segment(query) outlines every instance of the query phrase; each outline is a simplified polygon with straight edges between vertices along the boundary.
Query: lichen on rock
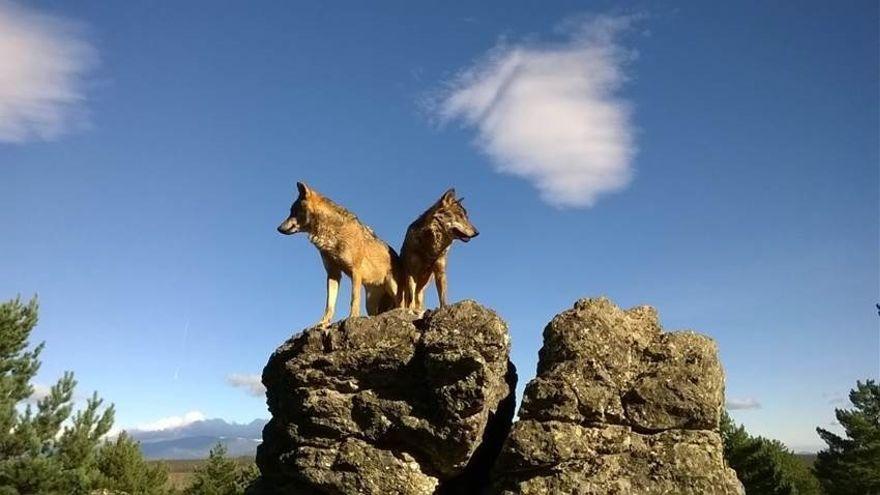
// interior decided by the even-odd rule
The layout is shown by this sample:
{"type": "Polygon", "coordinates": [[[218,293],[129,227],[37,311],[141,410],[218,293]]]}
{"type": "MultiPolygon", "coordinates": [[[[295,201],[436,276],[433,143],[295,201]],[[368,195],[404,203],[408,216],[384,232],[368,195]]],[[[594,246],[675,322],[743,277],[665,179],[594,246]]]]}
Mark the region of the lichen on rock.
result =
{"type": "Polygon", "coordinates": [[[724,397],[724,376],[713,340],[692,332],[664,333],[652,308],[645,306],[623,311],[605,298],[580,300],[570,309],[558,315],[546,326],[536,376],[526,387],[518,421],[512,425],[516,374],[509,360],[510,340],[505,323],[492,311],[469,300],[431,312],[421,318],[399,309],[375,317],[347,319],[326,329],[310,328],[290,339],[273,353],[262,374],[272,419],[266,426],[256,459],[263,475],[248,491],[254,495],[281,494],[330,495],[353,494],[449,495],[486,493],[495,495],[608,494],[740,495],[744,492],[733,471],[725,466],[718,424],[724,397]]]}
{"type": "Polygon", "coordinates": [[[262,374],[272,418],[265,428],[256,459],[262,475],[249,493],[394,494],[468,493],[487,483],[490,468],[509,429],[514,411],[515,370],[509,360],[510,341],[506,325],[495,313],[469,300],[428,313],[421,320],[405,310],[394,310],[375,317],[346,319],[326,329],[310,328],[281,345],[271,357],[262,374]]]}
{"type": "Polygon", "coordinates": [[[624,311],[605,298],[580,300],[569,310],[557,315],[545,328],[537,376],[527,385],[520,413],[497,461],[491,493],[507,495],[568,494],[590,495],[609,494],[707,494],[730,495],[744,493],[735,473],[724,464],[721,440],[717,431],[724,395],[724,376],[713,340],[693,332],[663,333],[653,308],[639,307],[624,311]]]}

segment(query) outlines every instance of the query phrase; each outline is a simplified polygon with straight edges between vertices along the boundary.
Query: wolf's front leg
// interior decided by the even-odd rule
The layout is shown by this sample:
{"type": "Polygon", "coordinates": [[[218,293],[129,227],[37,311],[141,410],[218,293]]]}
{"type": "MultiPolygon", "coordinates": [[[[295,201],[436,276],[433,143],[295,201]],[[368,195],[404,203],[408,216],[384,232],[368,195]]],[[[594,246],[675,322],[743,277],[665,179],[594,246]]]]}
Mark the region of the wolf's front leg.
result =
{"type": "Polygon", "coordinates": [[[426,273],[422,274],[416,283],[413,308],[418,312],[424,313],[425,309],[425,289],[432,275],[432,271],[427,271],[426,273]]]}
{"type": "Polygon", "coordinates": [[[341,277],[341,272],[328,272],[327,277],[327,298],[326,300],[325,311],[317,326],[324,328],[330,324],[335,311],[335,304],[337,299],[338,289],[341,277]]]}
{"type": "Polygon", "coordinates": [[[360,307],[362,284],[362,276],[357,272],[353,270],[352,275],[351,304],[349,317],[356,317],[360,316],[360,307]]]}
{"type": "Polygon", "coordinates": [[[407,275],[405,281],[405,286],[403,287],[404,297],[404,307],[413,310],[419,309],[415,306],[416,302],[416,283],[415,278],[411,275],[407,275]]]}
{"type": "Polygon", "coordinates": [[[446,267],[446,260],[444,256],[436,261],[433,268],[433,273],[438,294],[439,304],[441,308],[447,305],[447,290],[446,267]]]}

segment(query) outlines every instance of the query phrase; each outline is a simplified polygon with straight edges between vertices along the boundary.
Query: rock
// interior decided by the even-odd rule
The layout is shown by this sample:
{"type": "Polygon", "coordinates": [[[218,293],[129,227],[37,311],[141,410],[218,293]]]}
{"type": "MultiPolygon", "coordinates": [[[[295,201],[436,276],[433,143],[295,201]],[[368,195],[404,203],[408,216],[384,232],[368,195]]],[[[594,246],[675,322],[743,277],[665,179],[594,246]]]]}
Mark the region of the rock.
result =
{"type": "Polygon", "coordinates": [[[536,378],[528,384],[518,420],[511,429],[516,373],[509,360],[510,342],[505,323],[491,311],[470,300],[432,312],[420,319],[400,309],[374,317],[347,319],[325,330],[312,327],[277,348],[262,374],[272,418],[265,428],[256,459],[263,475],[249,490],[250,494],[480,494],[609,494],[743,494],[742,486],[723,461],[721,440],[717,431],[724,395],[724,378],[714,341],[692,332],[663,333],[654,310],[646,306],[624,311],[605,299],[579,300],[572,309],[557,315],[545,329],[536,378]]]}
{"type": "Polygon", "coordinates": [[[294,493],[301,494],[432,494],[476,493],[488,480],[488,473],[509,430],[515,406],[515,370],[509,360],[510,340],[505,323],[493,312],[470,300],[430,312],[421,320],[405,310],[395,310],[373,317],[347,319],[326,329],[310,328],[286,342],[275,351],[262,373],[271,417],[263,432],[263,442],[256,455],[262,477],[248,491],[254,494],[294,493]]]}
{"type": "Polygon", "coordinates": [[[527,385],[519,415],[496,463],[490,493],[507,495],[520,494],[715,494],[722,495],[743,494],[743,490],[733,471],[725,466],[718,424],[723,403],[724,378],[715,343],[710,339],[692,332],[662,333],[655,310],[645,306],[623,311],[607,299],[580,299],[573,308],[556,316],[545,329],[536,378],[527,385]]]}

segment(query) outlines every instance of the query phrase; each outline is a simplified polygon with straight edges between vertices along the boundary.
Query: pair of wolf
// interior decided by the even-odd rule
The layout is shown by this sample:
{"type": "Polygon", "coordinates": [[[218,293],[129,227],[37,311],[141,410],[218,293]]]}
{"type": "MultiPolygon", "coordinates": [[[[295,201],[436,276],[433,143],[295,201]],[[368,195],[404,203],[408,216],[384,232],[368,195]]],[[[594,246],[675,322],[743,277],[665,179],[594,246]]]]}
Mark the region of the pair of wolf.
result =
{"type": "Polygon", "coordinates": [[[349,211],[303,183],[297,182],[298,196],[291,206],[289,216],[276,229],[285,236],[304,231],[318,250],[327,273],[327,296],[324,314],[317,325],[325,328],[333,318],[339,285],[343,272],[352,280],[350,317],[360,316],[361,288],[365,288],[367,315],[375,315],[393,308],[407,308],[423,312],[425,288],[433,275],[441,307],[447,304],[447,289],[446,266],[448,254],[454,240],[468,241],[480,234],[469,220],[461,198],[456,198],[454,189],[450,189],[408,227],[400,255],[349,211]]]}

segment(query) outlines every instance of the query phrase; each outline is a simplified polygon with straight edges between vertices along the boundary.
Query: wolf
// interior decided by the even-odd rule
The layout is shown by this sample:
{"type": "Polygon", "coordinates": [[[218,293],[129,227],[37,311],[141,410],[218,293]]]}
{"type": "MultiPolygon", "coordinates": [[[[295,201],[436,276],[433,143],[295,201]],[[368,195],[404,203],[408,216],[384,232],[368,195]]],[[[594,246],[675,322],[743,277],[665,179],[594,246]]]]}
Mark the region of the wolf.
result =
{"type": "Polygon", "coordinates": [[[455,239],[467,242],[480,234],[470,221],[466,210],[462,205],[463,198],[456,199],[455,190],[451,188],[444,193],[441,198],[413,222],[408,227],[400,255],[405,278],[404,295],[404,306],[416,311],[424,311],[424,290],[433,274],[441,308],[447,304],[447,285],[446,270],[447,256],[455,239]]]}
{"type": "Polygon", "coordinates": [[[281,234],[290,235],[299,232],[307,233],[312,244],[318,249],[327,274],[327,294],[325,310],[317,326],[326,327],[333,318],[341,274],[345,273],[352,281],[350,317],[360,316],[361,287],[366,289],[366,308],[369,316],[403,305],[403,293],[401,285],[403,275],[399,257],[395,251],[352,213],[303,183],[297,182],[298,196],[291,206],[289,216],[276,228],[281,234]]]}

